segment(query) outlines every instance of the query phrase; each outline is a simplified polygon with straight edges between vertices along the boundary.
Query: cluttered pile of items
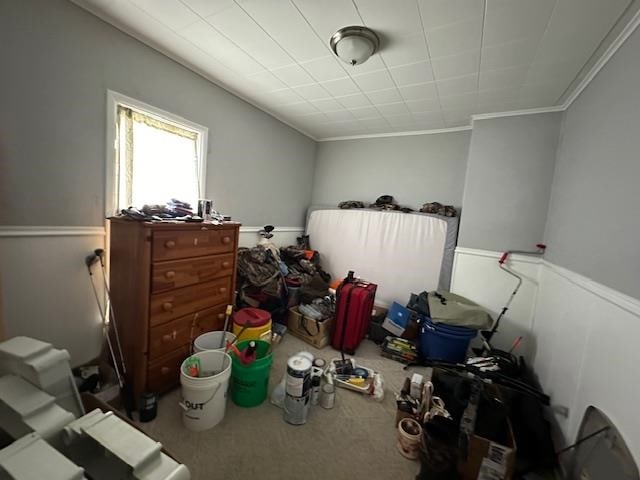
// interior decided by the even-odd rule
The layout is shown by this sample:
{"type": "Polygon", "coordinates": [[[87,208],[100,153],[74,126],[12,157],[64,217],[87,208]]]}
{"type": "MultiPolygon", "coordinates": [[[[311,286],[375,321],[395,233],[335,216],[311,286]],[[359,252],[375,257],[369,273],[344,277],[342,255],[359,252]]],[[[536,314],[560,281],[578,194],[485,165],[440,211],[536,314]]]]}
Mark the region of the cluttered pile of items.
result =
{"type": "MultiPolygon", "coordinates": [[[[351,200],[343,201],[338,204],[338,208],[343,209],[362,209],[366,208],[375,210],[398,211],[405,213],[410,213],[416,211],[410,207],[398,205],[392,195],[380,195],[374,203],[365,204],[364,202],[356,200],[351,200]]],[[[456,217],[458,214],[456,208],[451,205],[444,205],[438,202],[427,202],[420,207],[417,211],[422,213],[434,214],[449,217],[456,217]]]]}
{"type": "MultiPolygon", "coordinates": [[[[374,317],[370,330],[370,338],[380,344],[382,355],[407,364],[405,368],[416,366],[432,367],[430,375],[412,374],[396,397],[397,409],[396,421],[399,452],[406,457],[421,462],[421,472],[417,479],[447,479],[480,480],[509,479],[541,466],[552,467],[555,463],[549,425],[542,410],[549,405],[549,397],[542,392],[524,358],[515,355],[523,337],[516,338],[508,352],[492,347],[491,341],[522,282],[521,278],[504,264],[511,252],[506,252],[500,260],[500,267],[519,281],[495,322],[487,311],[468,299],[444,290],[412,294],[406,306],[394,303],[388,311],[374,317]],[[477,348],[469,348],[479,332],[483,343],[477,348]]],[[[518,252],[540,255],[544,247],[535,252],[518,252]]]]}

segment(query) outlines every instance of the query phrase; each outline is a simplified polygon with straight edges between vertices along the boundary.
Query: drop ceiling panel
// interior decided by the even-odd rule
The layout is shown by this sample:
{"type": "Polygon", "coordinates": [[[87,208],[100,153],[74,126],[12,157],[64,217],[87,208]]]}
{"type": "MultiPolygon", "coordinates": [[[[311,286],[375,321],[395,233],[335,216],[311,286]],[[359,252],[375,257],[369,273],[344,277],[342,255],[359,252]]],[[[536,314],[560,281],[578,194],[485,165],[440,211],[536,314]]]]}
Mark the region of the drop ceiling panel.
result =
{"type": "Polygon", "coordinates": [[[373,134],[467,125],[473,113],[551,106],[555,105],[600,50],[611,40],[609,32],[620,27],[620,18],[630,19],[640,0],[242,0],[72,0],[72,1],[287,122],[314,137],[373,134]],[[329,49],[328,40],[341,26],[364,25],[374,29],[381,38],[381,49],[364,64],[354,67],[338,60],[329,49]]]}

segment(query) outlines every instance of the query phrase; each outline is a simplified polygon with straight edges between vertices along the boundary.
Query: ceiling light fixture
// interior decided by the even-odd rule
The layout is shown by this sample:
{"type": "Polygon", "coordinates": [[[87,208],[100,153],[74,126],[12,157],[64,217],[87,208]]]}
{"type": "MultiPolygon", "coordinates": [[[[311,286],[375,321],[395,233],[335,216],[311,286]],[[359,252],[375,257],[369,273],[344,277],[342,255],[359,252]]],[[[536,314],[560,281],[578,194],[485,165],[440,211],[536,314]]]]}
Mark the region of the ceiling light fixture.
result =
{"type": "Polygon", "coordinates": [[[348,26],[340,29],[331,37],[330,42],[331,48],[338,58],[353,66],[364,63],[369,57],[378,51],[380,43],[379,38],[375,32],[367,27],[355,26],[348,26]]]}

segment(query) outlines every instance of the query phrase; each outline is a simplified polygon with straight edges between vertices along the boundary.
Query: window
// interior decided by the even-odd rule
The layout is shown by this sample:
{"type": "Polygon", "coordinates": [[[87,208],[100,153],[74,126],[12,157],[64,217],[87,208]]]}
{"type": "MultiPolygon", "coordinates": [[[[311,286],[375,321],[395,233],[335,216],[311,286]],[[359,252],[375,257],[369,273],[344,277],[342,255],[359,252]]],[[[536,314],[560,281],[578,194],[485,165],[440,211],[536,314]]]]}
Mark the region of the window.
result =
{"type": "Polygon", "coordinates": [[[198,199],[204,197],[205,158],[207,135],[207,128],[114,92],[108,92],[109,131],[108,136],[109,147],[107,167],[107,217],[131,206],[139,208],[146,204],[164,204],[173,198],[190,203],[194,209],[198,199]]]}

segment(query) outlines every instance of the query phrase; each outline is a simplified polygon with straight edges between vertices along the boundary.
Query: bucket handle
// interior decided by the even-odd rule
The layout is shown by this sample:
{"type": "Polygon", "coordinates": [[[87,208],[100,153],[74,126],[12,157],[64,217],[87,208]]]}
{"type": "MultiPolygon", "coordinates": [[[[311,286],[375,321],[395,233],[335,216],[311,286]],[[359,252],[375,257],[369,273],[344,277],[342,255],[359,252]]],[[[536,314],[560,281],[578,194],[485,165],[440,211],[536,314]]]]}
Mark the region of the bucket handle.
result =
{"type": "MultiPolygon", "coordinates": [[[[202,403],[203,407],[211,401],[213,400],[213,399],[216,395],[222,383],[218,383],[213,393],[210,398],[206,401],[202,403]]],[[[177,404],[186,412],[190,410],[192,410],[185,404],[185,400],[184,398],[177,404]]]]}

